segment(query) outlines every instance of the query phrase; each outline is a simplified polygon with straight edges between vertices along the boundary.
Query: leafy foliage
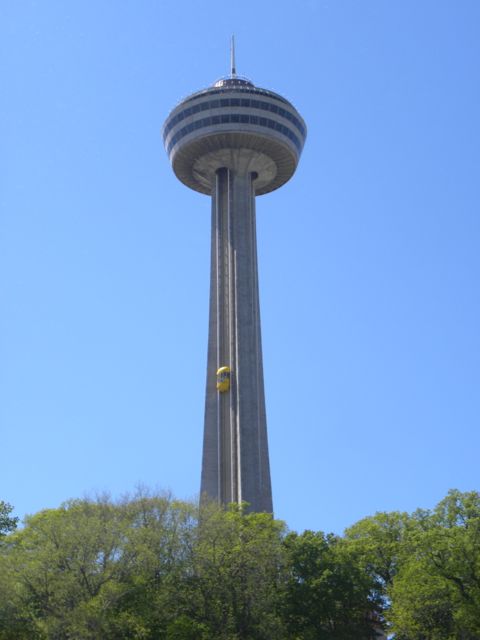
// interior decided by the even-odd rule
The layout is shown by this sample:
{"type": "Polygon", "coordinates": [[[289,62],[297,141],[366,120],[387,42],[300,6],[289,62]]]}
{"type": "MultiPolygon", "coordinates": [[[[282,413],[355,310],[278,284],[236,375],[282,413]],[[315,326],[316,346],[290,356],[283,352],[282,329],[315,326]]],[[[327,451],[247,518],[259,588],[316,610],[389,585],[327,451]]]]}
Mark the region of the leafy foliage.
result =
{"type": "Polygon", "coordinates": [[[310,640],[358,640],[376,637],[372,622],[380,604],[374,597],[374,580],[367,573],[363,572],[355,557],[341,540],[335,536],[307,531],[301,535],[290,533],[285,542],[289,559],[289,572],[285,597],[285,615],[290,636],[310,640]]]}
{"type": "Polygon", "coordinates": [[[10,515],[14,508],[9,504],[3,501],[0,501],[0,538],[11,532],[15,530],[18,522],[18,518],[10,515]]]}
{"type": "Polygon", "coordinates": [[[226,510],[212,504],[199,507],[143,491],[115,503],[106,495],[93,500],[71,500],[57,509],[44,510],[26,519],[24,528],[17,531],[10,504],[0,503],[2,542],[0,546],[0,640],[272,640],[371,640],[387,627],[397,640],[478,640],[480,636],[480,493],[451,491],[433,511],[378,513],[355,524],[341,537],[319,532],[288,533],[284,524],[267,514],[248,513],[244,506],[232,505],[226,510]]]}
{"type": "Polygon", "coordinates": [[[392,601],[392,619],[395,629],[413,639],[430,638],[434,639],[457,638],[464,640],[475,640],[480,637],[480,494],[476,492],[462,493],[458,491],[450,491],[446,498],[440,502],[433,512],[418,512],[413,515],[411,530],[407,540],[410,554],[405,560],[391,591],[392,601]]]}

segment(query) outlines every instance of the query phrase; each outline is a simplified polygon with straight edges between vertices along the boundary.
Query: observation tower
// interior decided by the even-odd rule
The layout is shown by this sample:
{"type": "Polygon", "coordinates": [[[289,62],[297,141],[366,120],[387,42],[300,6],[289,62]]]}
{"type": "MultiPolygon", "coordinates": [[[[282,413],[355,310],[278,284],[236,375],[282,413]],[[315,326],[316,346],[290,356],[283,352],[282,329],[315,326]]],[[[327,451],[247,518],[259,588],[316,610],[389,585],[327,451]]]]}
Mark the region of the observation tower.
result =
{"type": "Polygon", "coordinates": [[[255,197],[277,189],[290,179],[296,169],[306,137],[306,125],[299,113],[286,99],[271,91],[257,87],[249,80],[236,74],[234,44],[232,39],[230,75],[217,81],[214,85],[189,96],[173,109],[166,120],[163,130],[164,143],[175,174],[185,185],[212,198],[210,303],[206,394],[201,489],[201,497],[213,499],[223,504],[246,501],[251,511],[273,513],[269,462],[262,359],[255,212],[255,197]]]}

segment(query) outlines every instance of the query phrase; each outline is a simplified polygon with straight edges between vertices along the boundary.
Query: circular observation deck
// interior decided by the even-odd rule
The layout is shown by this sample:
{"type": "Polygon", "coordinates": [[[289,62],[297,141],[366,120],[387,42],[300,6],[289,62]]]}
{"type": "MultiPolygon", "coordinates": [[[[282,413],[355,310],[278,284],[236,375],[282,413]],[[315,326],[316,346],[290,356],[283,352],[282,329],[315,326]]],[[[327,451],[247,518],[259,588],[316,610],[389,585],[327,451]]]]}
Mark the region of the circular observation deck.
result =
{"type": "Polygon", "coordinates": [[[299,113],[286,99],[271,91],[255,87],[248,79],[237,76],[219,79],[212,87],[195,93],[188,97],[172,110],[163,127],[164,143],[176,176],[187,186],[201,193],[211,194],[216,171],[221,168],[227,168],[241,172],[256,172],[255,193],[260,195],[277,189],[290,179],[296,169],[306,137],[306,125],[299,113]]]}

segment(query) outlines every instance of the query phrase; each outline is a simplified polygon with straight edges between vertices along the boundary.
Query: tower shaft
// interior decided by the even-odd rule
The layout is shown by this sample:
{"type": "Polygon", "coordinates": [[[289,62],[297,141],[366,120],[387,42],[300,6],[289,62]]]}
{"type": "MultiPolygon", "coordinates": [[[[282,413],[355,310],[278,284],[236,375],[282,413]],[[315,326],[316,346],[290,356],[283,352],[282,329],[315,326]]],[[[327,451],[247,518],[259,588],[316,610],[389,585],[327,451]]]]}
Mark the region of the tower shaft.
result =
{"type": "Polygon", "coordinates": [[[272,512],[272,501],[267,436],[261,341],[256,238],[254,174],[245,167],[238,164],[236,168],[221,168],[216,171],[212,194],[211,269],[207,378],[201,494],[225,503],[247,501],[252,511],[272,512]],[[230,390],[224,394],[216,389],[216,371],[223,366],[228,366],[231,371],[230,390]]]}

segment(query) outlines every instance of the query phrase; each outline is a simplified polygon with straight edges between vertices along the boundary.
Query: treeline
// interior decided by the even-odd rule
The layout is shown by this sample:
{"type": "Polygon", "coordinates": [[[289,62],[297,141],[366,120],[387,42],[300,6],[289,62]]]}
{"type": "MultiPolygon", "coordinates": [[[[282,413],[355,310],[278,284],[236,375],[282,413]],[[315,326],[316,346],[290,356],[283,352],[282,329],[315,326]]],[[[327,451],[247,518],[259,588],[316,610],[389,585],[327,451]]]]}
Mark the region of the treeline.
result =
{"type": "Polygon", "coordinates": [[[224,511],[211,504],[200,510],[193,504],[143,492],[118,502],[105,497],[70,501],[56,509],[42,511],[26,519],[24,528],[18,531],[9,504],[0,502],[0,640],[358,640],[375,638],[383,627],[398,640],[480,640],[480,493],[451,491],[433,511],[380,513],[357,522],[341,537],[320,532],[289,533],[284,524],[265,514],[248,514],[239,506],[224,511]]]}

